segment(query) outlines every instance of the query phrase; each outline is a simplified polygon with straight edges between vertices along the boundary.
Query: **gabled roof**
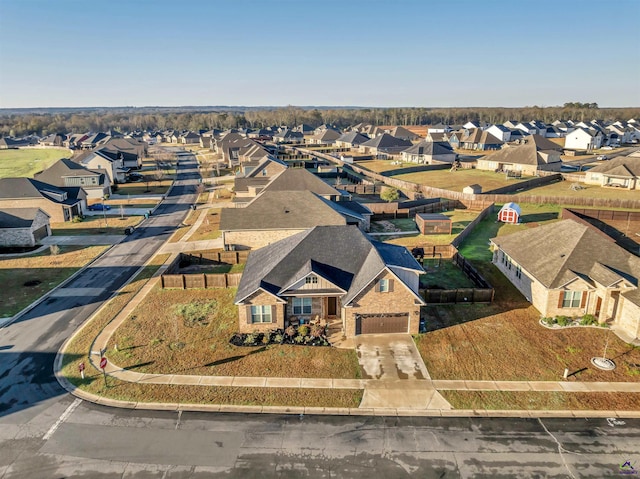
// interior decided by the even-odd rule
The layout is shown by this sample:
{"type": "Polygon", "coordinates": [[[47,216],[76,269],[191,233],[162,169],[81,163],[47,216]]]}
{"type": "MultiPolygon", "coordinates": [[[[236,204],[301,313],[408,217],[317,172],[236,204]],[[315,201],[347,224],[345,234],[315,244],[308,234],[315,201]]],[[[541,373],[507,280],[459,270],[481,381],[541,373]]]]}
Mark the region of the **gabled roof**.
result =
{"type": "Polygon", "coordinates": [[[352,132],[345,133],[335,140],[341,142],[349,143],[353,145],[359,145],[369,140],[370,139],[356,131],[350,131],[352,132]]]}
{"type": "Polygon", "coordinates": [[[511,164],[538,165],[548,164],[549,159],[555,160],[560,163],[559,150],[560,147],[556,144],[537,135],[530,135],[520,140],[519,144],[508,145],[495,153],[485,158],[489,161],[493,162],[511,164]],[[558,156],[554,155],[546,156],[552,153],[558,153],[558,156]]]}
{"type": "Polygon", "coordinates": [[[264,191],[297,191],[306,190],[322,196],[332,195],[339,196],[340,192],[323,181],[315,175],[301,168],[288,168],[273,179],[267,186],[264,191]]]}
{"type": "Polygon", "coordinates": [[[447,142],[438,142],[424,140],[403,151],[403,153],[418,155],[428,155],[432,156],[439,155],[451,154],[455,154],[451,145],[447,142]]]}
{"type": "Polygon", "coordinates": [[[394,137],[411,141],[420,138],[419,136],[405,128],[401,126],[396,126],[395,128],[391,129],[390,134],[394,137]]]}
{"type": "Polygon", "coordinates": [[[74,188],[62,188],[30,178],[0,178],[0,198],[7,199],[23,199],[44,198],[55,203],[70,205],[76,204],[78,200],[74,195],[74,188]],[[67,200],[60,201],[53,195],[68,196],[67,200]]]}
{"type": "MultiPolygon", "coordinates": [[[[235,299],[236,304],[240,304],[246,298],[261,289],[276,295],[284,288],[290,285],[293,279],[316,266],[322,269],[321,275],[346,292],[341,299],[342,305],[347,305],[386,268],[399,267],[419,272],[423,270],[405,247],[372,241],[355,226],[318,226],[307,231],[294,235],[250,253],[235,299]]],[[[417,300],[422,300],[416,295],[417,300]]]]}
{"type": "Polygon", "coordinates": [[[588,170],[589,173],[601,173],[612,176],[635,177],[640,177],[640,157],[623,156],[617,157],[607,161],[588,170]]]}
{"type": "Polygon", "coordinates": [[[409,147],[413,145],[410,141],[394,137],[394,136],[385,133],[362,143],[362,146],[371,147],[381,149],[388,148],[392,148],[409,147]]]}
{"type": "MultiPolygon", "coordinates": [[[[96,171],[90,170],[79,164],[69,159],[64,158],[59,160],[48,168],[40,173],[36,174],[34,178],[40,181],[56,186],[65,186],[64,179],[66,177],[100,177],[100,180],[104,180],[104,174],[96,171]]],[[[99,182],[103,183],[104,181],[99,182]]]]}
{"type": "Polygon", "coordinates": [[[244,208],[225,208],[221,210],[220,225],[220,231],[274,230],[279,229],[305,229],[320,225],[342,225],[346,224],[345,218],[328,204],[316,195],[308,191],[265,191],[254,199],[244,208]]]}
{"type": "Polygon", "coordinates": [[[320,131],[315,134],[311,137],[316,140],[325,142],[337,140],[342,135],[337,131],[333,129],[329,128],[328,129],[320,131]]]}
{"type": "Polygon", "coordinates": [[[640,259],[617,245],[589,226],[570,220],[564,220],[509,235],[493,238],[491,241],[498,246],[526,271],[532,275],[546,287],[550,289],[556,289],[578,278],[590,281],[596,281],[606,286],[624,278],[636,287],[640,276],[640,259]]]}
{"type": "Polygon", "coordinates": [[[0,210],[0,229],[7,228],[27,228],[31,226],[39,211],[50,218],[48,214],[39,208],[5,208],[0,210]]]}

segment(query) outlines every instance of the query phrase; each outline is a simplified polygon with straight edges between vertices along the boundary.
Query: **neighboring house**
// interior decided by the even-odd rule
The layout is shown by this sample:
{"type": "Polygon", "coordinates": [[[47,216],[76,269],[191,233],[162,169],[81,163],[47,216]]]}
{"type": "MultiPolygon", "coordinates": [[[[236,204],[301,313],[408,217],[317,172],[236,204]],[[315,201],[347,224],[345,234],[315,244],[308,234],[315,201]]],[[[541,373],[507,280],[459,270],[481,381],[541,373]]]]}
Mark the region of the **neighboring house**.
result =
{"type": "Polygon", "coordinates": [[[355,226],[318,226],[250,253],[235,298],[239,313],[239,331],[266,331],[277,328],[282,328],[291,323],[306,323],[315,319],[325,320],[338,326],[346,337],[372,333],[415,333],[419,332],[420,306],[425,304],[419,293],[419,275],[425,272],[405,247],[372,241],[355,226]]]}
{"type": "Polygon", "coordinates": [[[441,142],[423,141],[401,152],[402,161],[424,164],[431,164],[452,163],[455,161],[457,156],[448,142],[441,142]]]}
{"type": "Polygon", "coordinates": [[[618,146],[622,144],[630,143],[633,138],[633,130],[624,126],[615,124],[611,124],[605,128],[607,131],[607,141],[608,145],[614,146],[618,146]]]}
{"type": "Polygon", "coordinates": [[[484,131],[478,128],[479,129],[470,130],[468,134],[462,138],[462,148],[469,150],[478,150],[483,151],[500,149],[504,143],[503,141],[497,138],[487,131],[484,131]]]}
{"type": "Polygon", "coordinates": [[[428,127],[428,133],[447,133],[453,130],[450,126],[442,124],[435,124],[437,125],[432,125],[428,127]]]}
{"type": "Polygon", "coordinates": [[[585,183],[603,186],[625,188],[631,190],[636,189],[640,189],[640,157],[624,156],[617,157],[602,163],[586,171],[585,179],[585,183]]]}
{"type": "Polygon", "coordinates": [[[413,145],[410,141],[394,137],[386,133],[384,133],[359,145],[359,151],[361,153],[375,156],[380,159],[384,159],[396,154],[397,154],[413,145]]]}
{"type": "MultiPolygon", "coordinates": [[[[445,133],[447,140],[452,147],[458,149],[462,148],[463,137],[467,134],[466,130],[462,131],[458,131],[447,133],[445,133]]],[[[429,135],[432,136],[430,132],[429,135]]]]}
{"type": "Polygon", "coordinates": [[[335,143],[337,139],[341,137],[341,133],[331,128],[328,128],[315,134],[308,139],[308,143],[312,144],[325,145],[331,145],[335,143]]]}
{"type": "Polygon", "coordinates": [[[565,138],[565,143],[564,147],[567,149],[592,151],[592,150],[600,148],[602,144],[603,137],[601,133],[593,129],[578,128],[567,134],[565,138]]]}
{"type": "Polygon", "coordinates": [[[80,148],[85,149],[92,149],[96,148],[99,144],[108,140],[109,136],[105,133],[100,132],[95,134],[87,136],[88,137],[84,139],[79,143],[80,148]]]}
{"type": "Polygon", "coordinates": [[[304,142],[304,137],[303,133],[287,129],[284,130],[273,135],[273,141],[276,143],[288,143],[299,144],[304,142]]]}
{"type": "Polygon", "coordinates": [[[105,170],[111,184],[118,183],[124,183],[129,169],[124,167],[124,154],[120,153],[115,153],[109,150],[96,149],[92,151],[82,153],[72,158],[73,161],[91,170],[105,170]]]}
{"type": "MultiPolygon", "coordinates": [[[[101,148],[106,148],[112,151],[117,151],[129,154],[132,157],[137,155],[138,165],[142,166],[142,159],[148,155],[148,143],[142,140],[133,138],[110,138],[109,140],[102,144],[101,148]]],[[[134,168],[135,166],[128,166],[130,167],[134,168]]],[[[127,166],[125,159],[125,166],[127,166]]]]}
{"type": "Polygon", "coordinates": [[[240,176],[246,178],[255,177],[271,178],[284,171],[288,166],[285,162],[269,155],[257,160],[249,161],[245,162],[240,165],[240,176]]]}
{"type": "Polygon", "coordinates": [[[193,132],[189,131],[182,135],[180,137],[178,142],[182,144],[196,144],[200,142],[200,135],[197,134],[193,132]]]}
{"type": "Polygon", "coordinates": [[[0,247],[29,247],[34,246],[42,239],[51,235],[50,221],[50,216],[40,208],[8,208],[4,209],[0,209],[0,247]]]}
{"type": "Polygon", "coordinates": [[[486,129],[487,132],[504,142],[508,142],[511,141],[511,129],[503,125],[495,124],[486,129]]]}
{"type": "Polygon", "coordinates": [[[0,209],[27,208],[39,208],[49,215],[52,222],[60,222],[69,221],[77,216],[81,216],[86,207],[86,193],[81,187],[57,187],[31,178],[1,178],[0,183],[0,209]]]}
{"type": "Polygon", "coordinates": [[[55,133],[57,134],[52,134],[45,137],[41,139],[39,143],[44,146],[49,146],[62,147],[66,139],[66,135],[59,133],[55,133]]]}
{"type": "Polygon", "coordinates": [[[212,136],[205,136],[201,135],[200,138],[200,147],[208,149],[213,149],[213,145],[215,140],[212,136]]]}
{"type": "Polygon", "coordinates": [[[300,124],[292,129],[293,131],[302,133],[304,135],[312,135],[314,132],[314,128],[307,124],[300,124]]]}
{"type": "Polygon", "coordinates": [[[5,137],[0,139],[0,149],[11,149],[29,146],[31,145],[30,139],[18,138],[5,137]]]}
{"type": "Polygon", "coordinates": [[[401,126],[397,126],[385,132],[397,138],[398,138],[410,141],[415,141],[420,139],[420,136],[401,126]]]}
{"type": "Polygon", "coordinates": [[[90,170],[79,164],[69,159],[61,159],[45,170],[35,175],[34,178],[39,181],[59,187],[81,187],[85,190],[88,199],[100,199],[107,195],[111,195],[111,184],[108,176],[104,170],[90,170]]]}
{"type": "Polygon", "coordinates": [[[573,316],[592,314],[601,322],[611,321],[633,338],[640,336],[640,292],[637,287],[640,276],[640,259],[617,245],[614,241],[593,227],[570,220],[565,220],[493,239],[493,263],[540,312],[545,317],[560,315],[573,316]]]}
{"type": "Polygon", "coordinates": [[[266,191],[253,199],[245,208],[225,208],[221,210],[220,225],[225,250],[236,250],[257,249],[319,225],[342,225],[353,224],[364,230],[368,227],[368,218],[351,210],[342,207],[342,202],[332,202],[308,191],[266,191]]]}
{"type": "Polygon", "coordinates": [[[544,136],[546,129],[543,132],[538,126],[531,122],[527,123],[521,123],[516,124],[515,129],[523,131],[527,135],[537,135],[544,136]]]}
{"type": "Polygon", "coordinates": [[[357,148],[361,144],[369,140],[369,138],[361,134],[356,131],[349,131],[351,132],[345,133],[335,140],[335,144],[337,147],[344,148],[357,148]]]}
{"type": "Polygon", "coordinates": [[[538,135],[532,135],[524,138],[517,144],[506,144],[504,148],[490,155],[477,159],[477,169],[495,171],[515,171],[525,175],[534,176],[540,171],[560,171],[562,163],[560,156],[562,147],[538,135]]]}

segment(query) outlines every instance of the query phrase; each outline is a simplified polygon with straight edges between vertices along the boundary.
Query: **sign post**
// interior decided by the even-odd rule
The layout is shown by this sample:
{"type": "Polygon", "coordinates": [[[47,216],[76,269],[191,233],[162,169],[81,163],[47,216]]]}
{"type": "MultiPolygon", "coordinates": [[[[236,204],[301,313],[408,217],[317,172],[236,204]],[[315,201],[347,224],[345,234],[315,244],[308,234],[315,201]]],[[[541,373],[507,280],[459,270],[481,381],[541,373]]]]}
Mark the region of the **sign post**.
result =
{"type": "Polygon", "coordinates": [[[84,377],[85,363],[83,362],[81,362],[78,366],[79,371],[81,375],[81,377],[84,381],[85,375],[84,377]]]}
{"type": "Polygon", "coordinates": [[[107,384],[106,375],[105,369],[107,365],[107,358],[103,356],[100,361],[100,368],[102,369],[105,386],[105,388],[107,388],[107,384]]]}

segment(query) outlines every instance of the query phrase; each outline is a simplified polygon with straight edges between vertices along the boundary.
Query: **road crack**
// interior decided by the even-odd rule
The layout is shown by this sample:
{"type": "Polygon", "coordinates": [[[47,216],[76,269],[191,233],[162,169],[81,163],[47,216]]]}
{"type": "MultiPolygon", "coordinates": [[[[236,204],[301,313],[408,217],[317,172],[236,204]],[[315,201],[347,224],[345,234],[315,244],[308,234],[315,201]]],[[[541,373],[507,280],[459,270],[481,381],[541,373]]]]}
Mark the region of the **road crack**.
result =
{"type": "Polygon", "coordinates": [[[553,440],[557,444],[558,448],[558,452],[560,456],[561,460],[569,475],[573,479],[577,479],[575,475],[572,472],[566,460],[564,453],[573,454],[582,456],[582,454],[565,449],[560,442],[548,429],[542,422],[541,418],[537,418],[539,423],[545,431],[553,440]]]}

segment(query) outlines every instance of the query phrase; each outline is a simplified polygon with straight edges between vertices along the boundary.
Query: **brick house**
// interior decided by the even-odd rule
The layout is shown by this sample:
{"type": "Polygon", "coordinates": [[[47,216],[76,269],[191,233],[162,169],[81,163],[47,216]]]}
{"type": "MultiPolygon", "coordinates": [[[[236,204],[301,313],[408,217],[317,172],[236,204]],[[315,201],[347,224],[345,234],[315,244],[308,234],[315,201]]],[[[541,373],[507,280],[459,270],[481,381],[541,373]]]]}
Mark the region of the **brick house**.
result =
{"type": "Polygon", "coordinates": [[[538,171],[560,171],[562,165],[562,161],[560,156],[562,148],[558,145],[538,135],[530,135],[520,140],[515,144],[508,144],[496,153],[477,159],[477,169],[481,170],[498,171],[512,171],[519,172],[524,175],[535,176],[538,171]]]}
{"type": "Polygon", "coordinates": [[[253,252],[249,255],[234,302],[239,307],[239,329],[244,332],[265,331],[298,323],[303,324],[314,320],[327,321],[329,329],[340,330],[345,337],[374,333],[419,333],[420,307],[425,304],[419,293],[419,275],[425,271],[404,247],[372,241],[355,226],[319,226],[279,241],[253,252]]]}
{"type": "Polygon", "coordinates": [[[640,189],[640,157],[626,156],[621,156],[602,163],[588,170],[585,175],[585,183],[608,187],[622,188],[631,190],[640,189]]]}
{"type": "Polygon", "coordinates": [[[107,195],[111,195],[111,184],[109,178],[104,170],[90,170],[71,160],[67,159],[60,159],[44,171],[39,173],[34,176],[36,180],[59,187],[82,187],[85,191],[88,199],[100,199],[107,195]]]}
{"type": "Polygon", "coordinates": [[[640,259],[617,245],[613,240],[597,229],[571,220],[558,222],[492,239],[493,263],[540,312],[544,316],[550,317],[558,315],[577,316],[592,314],[601,322],[610,322],[635,339],[640,336],[640,259]]]}
{"type": "Polygon", "coordinates": [[[51,235],[51,230],[49,221],[50,216],[40,208],[9,208],[0,210],[0,247],[27,247],[34,246],[42,239],[51,235]]]}
{"type": "Polygon", "coordinates": [[[69,221],[77,216],[81,216],[86,207],[86,192],[80,187],[58,187],[31,178],[1,178],[0,183],[0,209],[13,208],[39,208],[49,215],[52,222],[60,222],[69,221]]]}

